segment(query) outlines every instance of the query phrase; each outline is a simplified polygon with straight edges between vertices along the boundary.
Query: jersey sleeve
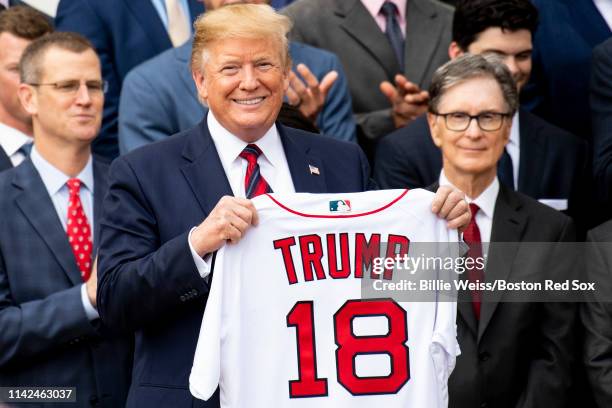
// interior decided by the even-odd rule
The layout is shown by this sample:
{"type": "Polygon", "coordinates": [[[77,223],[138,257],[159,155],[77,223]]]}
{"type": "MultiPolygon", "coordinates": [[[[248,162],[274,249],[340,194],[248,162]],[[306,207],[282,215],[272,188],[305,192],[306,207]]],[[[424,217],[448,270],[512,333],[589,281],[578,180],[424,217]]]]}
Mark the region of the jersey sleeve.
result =
{"type": "Polygon", "coordinates": [[[224,282],[226,273],[225,269],[225,257],[226,247],[222,247],[217,253],[213,268],[211,287],[202,322],[189,381],[190,392],[198,399],[207,400],[213,395],[219,383],[221,360],[221,340],[224,282]]]}
{"type": "MultiPolygon", "coordinates": [[[[438,408],[448,408],[448,380],[455,366],[456,358],[460,353],[460,348],[457,339],[456,321],[457,309],[457,294],[453,290],[453,293],[440,293],[438,299],[435,323],[430,352],[434,365],[439,397],[438,408]]],[[[448,230],[442,221],[438,221],[439,250],[438,256],[449,257],[455,260],[459,259],[459,234],[457,230],[448,230]]],[[[451,269],[438,270],[438,278],[451,283],[456,279],[455,271],[451,269]]]]}

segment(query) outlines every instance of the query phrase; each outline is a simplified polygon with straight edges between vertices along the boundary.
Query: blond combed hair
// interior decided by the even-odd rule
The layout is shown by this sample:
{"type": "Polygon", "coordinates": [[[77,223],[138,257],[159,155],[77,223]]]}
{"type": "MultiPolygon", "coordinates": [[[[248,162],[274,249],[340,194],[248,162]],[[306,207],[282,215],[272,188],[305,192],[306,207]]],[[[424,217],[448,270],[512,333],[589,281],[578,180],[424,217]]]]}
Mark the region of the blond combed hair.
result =
{"type": "Polygon", "coordinates": [[[194,37],[191,58],[191,67],[193,71],[201,71],[204,52],[210,44],[216,41],[228,39],[272,39],[280,45],[283,68],[288,69],[291,63],[289,52],[287,35],[291,28],[292,24],[289,18],[275,12],[273,8],[267,5],[259,4],[233,4],[209,11],[201,15],[194,23],[194,37]]]}

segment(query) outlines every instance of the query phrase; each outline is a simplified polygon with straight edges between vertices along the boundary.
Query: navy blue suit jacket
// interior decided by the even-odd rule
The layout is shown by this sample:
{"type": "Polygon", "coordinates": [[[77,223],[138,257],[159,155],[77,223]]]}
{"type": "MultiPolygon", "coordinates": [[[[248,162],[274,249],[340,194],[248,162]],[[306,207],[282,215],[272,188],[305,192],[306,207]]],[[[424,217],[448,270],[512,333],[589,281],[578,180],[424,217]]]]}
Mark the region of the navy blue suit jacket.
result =
{"type": "MultiPolygon", "coordinates": [[[[184,45],[165,52],[133,69],[125,79],[119,107],[119,147],[122,154],[149,143],[163,139],[194,126],[199,122],[207,110],[198,99],[197,90],[191,74],[190,63],[192,40],[184,45]]],[[[290,42],[290,53],[294,66],[300,63],[305,63],[320,81],[330,70],[336,70],[340,75],[328,93],[325,104],[318,117],[317,124],[322,133],[341,140],[356,141],[356,126],[352,113],[352,103],[345,74],[337,57],[329,52],[296,42],[290,42]]]]}
{"type": "Polygon", "coordinates": [[[533,40],[533,67],[529,82],[520,93],[523,106],[549,122],[587,140],[591,140],[590,112],[588,101],[588,91],[592,49],[611,36],[612,32],[594,4],[592,0],[531,0],[539,11],[539,24],[533,40]]]}
{"type": "MultiPolygon", "coordinates": [[[[117,136],[117,119],[119,99],[123,81],[128,72],[137,65],[172,47],[171,41],[162,21],[150,0],[60,0],[55,21],[57,30],[78,32],[88,38],[94,45],[101,59],[103,78],[109,82],[109,89],[105,96],[103,123],[100,134],[93,145],[94,152],[111,159],[118,155],[117,136]]],[[[196,0],[188,0],[192,22],[205,10],[203,4],[196,0]]]]}
{"type": "MultiPolygon", "coordinates": [[[[576,216],[580,215],[589,201],[590,171],[589,153],[587,143],[567,132],[550,124],[526,111],[519,110],[520,159],[517,190],[535,199],[568,199],[568,214],[576,216]]],[[[423,188],[438,181],[442,167],[442,154],[432,140],[425,114],[405,127],[399,129],[382,139],[378,147],[373,177],[381,188],[423,188]]]]}
{"type": "MultiPolygon", "coordinates": [[[[194,400],[188,389],[188,380],[209,288],[196,269],[188,244],[188,233],[208,215],[221,197],[233,194],[205,120],[194,128],[156,143],[143,147],[118,158],[111,166],[109,191],[104,202],[104,213],[101,225],[98,300],[101,319],[113,327],[136,331],[136,341],[133,382],[128,399],[128,407],[156,406],[192,407],[194,403],[211,408],[218,405],[216,398],[206,403],[194,400]]],[[[371,188],[367,160],[357,145],[277,125],[295,188],[299,192],[357,192],[371,188]],[[320,175],[310,173],[309,165],[318,167],[320,175]]]]}
{"type": "MultiPolygon", "coordinates": [[[[81,298],[82,279],[65,232],[41,178],[30,160],[25,160],[21,165],[0,174],[0,271],[0,386],[75,386],[78,406],[86,406],[96,403],[109,408],[122,406],[126,398],[130,379],[132,358],[131,345],[117,336],[112,336],[99,320],[90,322],[85,313],[81,298]]],[[[98,222],[102,198],[107,187],[106,178],[108,166],[94,159],[94,232],[99,230],[98,222]]]]}

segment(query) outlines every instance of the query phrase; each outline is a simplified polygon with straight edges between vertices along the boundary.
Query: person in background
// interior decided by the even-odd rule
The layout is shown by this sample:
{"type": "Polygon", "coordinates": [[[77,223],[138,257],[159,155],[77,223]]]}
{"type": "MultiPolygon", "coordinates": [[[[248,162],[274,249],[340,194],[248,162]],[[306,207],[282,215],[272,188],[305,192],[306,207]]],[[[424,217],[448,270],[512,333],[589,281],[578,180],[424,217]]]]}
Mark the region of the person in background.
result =
{"type": "Polygon", "coordinates": [[[60,0],[54,25],[58,31],[68,31],[80,33],[92,42],[101,60],[103,77],[108,83],[109,88],[106,95],[103,120],[101,131],[93,146],[93,151],[108,159],[112,159],[118,155],[117,128],[118,107],[123,81],[128,72],[134,67],[168,49],[184,44],[191,37],[193,21],[205,10],[203,4],[197,0],[60,0]]]}
{"type": "Polygon", "coordinates": [[[19,61],[24,50],[32,41],[53,31],[53,27],[42,14],[29,7],[23,6],[14,6],[0,14],[0,90],[0,152],[0,171],[14,167],[23,161],[31,149],[33,132],[31,116],[27,113],[19,101],[18,88],[20,83],[19,74],[19,61]]]}
{"type": "Polygon", "coordinates": [[[447,50],[451,40],[452,7],[432,0],[297,0],[280,11],[292,19],[294,25],[290,35],[291,39],[328,50],[338,55],[346,71],[353,104],[353,110],[358,126],[358,140],[372,160],[376,144],[380,138],[397,128],[404,126],[426,111],[427,101],[426,89],[435,69],[448,60],[447,50]]]}

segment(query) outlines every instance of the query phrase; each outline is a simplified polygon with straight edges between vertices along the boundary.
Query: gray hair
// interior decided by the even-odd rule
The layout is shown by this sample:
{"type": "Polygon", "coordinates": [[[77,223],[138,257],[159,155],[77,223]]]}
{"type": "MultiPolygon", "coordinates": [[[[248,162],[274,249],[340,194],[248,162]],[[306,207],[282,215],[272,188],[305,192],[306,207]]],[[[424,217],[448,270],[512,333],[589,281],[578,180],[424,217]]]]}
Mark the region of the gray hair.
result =
{"type": "Polygon", "coordinates": [[[480,77],[491,78],[495,80],[499,85],[503,95],[509,114],[514,115],[519,105],[518,89],[510,71],[497,55],[492,54],[484,55],[480,55],[464,54],[448,62],[437,69],[433,76],[429,89],[429,93],[430,97],[428,105],[428,110],[432,113],[436,113],[442,97],[448,89],[466,80],[480,77]]]}

